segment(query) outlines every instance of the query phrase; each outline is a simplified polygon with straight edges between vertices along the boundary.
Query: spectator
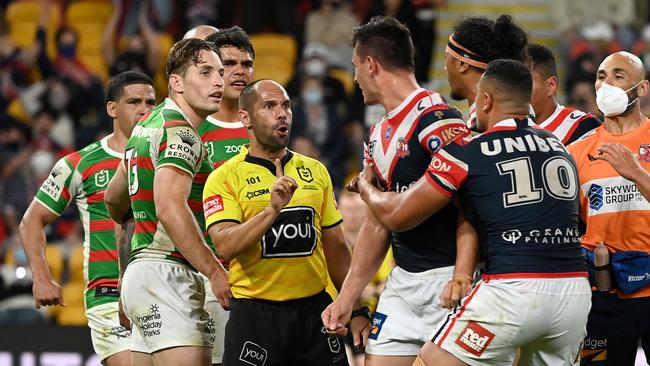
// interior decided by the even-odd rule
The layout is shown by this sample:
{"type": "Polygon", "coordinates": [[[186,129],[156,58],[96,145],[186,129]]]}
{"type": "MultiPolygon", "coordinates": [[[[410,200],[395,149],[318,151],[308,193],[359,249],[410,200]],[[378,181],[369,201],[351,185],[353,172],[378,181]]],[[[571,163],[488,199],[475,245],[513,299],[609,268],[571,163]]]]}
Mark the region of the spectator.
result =
{"type": "Polygon", "coordinates": [[[0,125],[0,214],[7,226],[9,242],[13,240],[18,231],[18,223],[27,208],[30,198],[32,183],[28,168],[33,149],[28,143],[28,129],[18,122],[5,120],[0,125]]]}
{"type": "Polygon", "coordinates": [[[10,36],[10,32],[9,25],[4,17],[0,18],[0,110],[4,111],[7,107],[19,94],[23,88],[27,86],[28,80],[29,66],[34,63],[34,59],[35,53],[20,49],[15,43],[10,36]]]}
{"type": "Polygon", "coordinates": [[[140,26],[140,20],[141,10],[144,6],[147,8],[146,14],[148,19],[148,23],[151,24],[152,28],[160,32],[168,30],[172,24],[175,15],[174,8],[175,2],[170,0],[112,0],[113,6],[121,9],[120,23],[117,29],[117,33],[121,36],[130,37],[137,34],[140,26]]]}
{"type": "Polygon", "coordinates": [[[416,79],[420,82],[428,81],[428,67],[431,57],[431,44],[423,44],[423,40],[428,40],[428,37],[423,37],[424,30],[422,29],[421,24],[416,17],[414,8],[411,0],[383,0],[374,2],[374,7],[370,9],[369,19],[374,16],[379,15],[384,15],[394,17],[409,28],[414,45],[415,57],[415,61],[416,65],[420,65],[426,62],[425,70],[421,68],[416,67],[416,79]],[[429,50],[428,55],[423,54],[423,50],[429,50]]]}
{"type": "Polygon", "coordinates": [[[263,32],[273,32],[296,36],[297,13],[296,11],[299,0],[268,1],[266,0],[242,0],[241,5],[242,27],[250,35],[263,32]]]}
{"type": "Polygon", "coordinates": [[[584,80],[594,79],[598,65],[610,54],[621,50],[622,49],[619,43],[615,41],[615,34],[614,30],[610,24],[602,21],[585,26],[582,30],[582,34],[583,38],[576,39],[571,46],[570,55],[571,59],[568,70],[566,84],[567,93],[571,94],[575,83],[584,80]]]}
{"type": "Polygon", "coordinates": [[[140,7],[138,19],[139,32],[131,37],[128,41],[126,49],[118,55],[115,54],[116,46],[114,35],[122,14],[121,1],[115,1],[112,15],[107,25],[102,39],[104,55],[109,68],[110,75],[114,76],[124,71],[136,71],[143,72],[152,78],[159,68],[160,48],[156,33],[152,28],[147,18],[148,10],[148,5],[144,4],[140,7]]]}
{"type": "Polygon", "coordinates": [[[104,96],[102,82],[77,56],[78,34],[71,28],[64,26],[57,30],[55,38],[57,52],[54,60],[50,60],[47,54],[47,34],[44,25],[48,23],[50,8],[50,1],[45,1],[43,7],[36,38],[39,47],[38,58],[38,65],[44,80],[54,76],[61,77],[66,83],[70,92],[70,102],[74,104],[75,113],[74,117],[75,127],[79,128],[83,121],[83,131],[88,134],[78,136],[77,144],[84,146],[95,138],[96,133],[109,123],[104,106],[104,96]]]}
{"type": "Polygon", "coordinates": [[[351,8],[351,4],[346,0],[323,0],[320,8],[313,10],[306,15],[304,39],[305,44],[317,42],[323,44],[327,49],[329,56],[329,63],[353,72],[350,62],[352,56],[353,50],[350,45],[350,41],[354,27],[358,25],[359,21],[351,8]]]}
{"type": "Polygon", "coordinates": [[[323,87],[323,97],[327,104],[336,104],[337,108],[342,115],[347,114],[347,100],[343,84],[338,80],[328,74],[329,64],[328,48],[320,43],[312,43],[305,46],[303,50],[302,59],[298,71],[291,80],[287,83],[287,92],[292,99],[296,98],[300,93],[302,82],[302,78],[307,77],[316,78],[321,80],[323,87]]]}
{"type": "Polygon", "coordinates": [[[635,43],[633,49],[633,53],[639,56],[644,63],[644,67],[646,72],[650,72],[650,24],[646,24],[641,30],[639,39],[635,43]]]}
{"type": "Polygon", "coordinates": [[[341,133],[343,129],[343,121],[342,116],[338,114],[336,106],[332,101],[328,102],[325,98],[325,88],[321,79],[314,77],[308,76],[303,78],[299,97],[295,104],[293,113],[294,119],[292,130],[292,146],[295,151],[320,160],[327,166],[335,189],[341,189],[345,175],[345,166],[344,162],[347,145],[345,135],[341,133]]]}
{"type": "Polygon", "coordinates": [[[5,264],[0,267],[0,324],[4,325],[15,324],[37,324],[44,323],[45,319],[42,313],[33,308],[34,299],[32,295],[32,275],[28,265],[26,256],[19,244],[13,245],[10,252],[13,256],[12,261],[15,264],[9,265],[5,264]]]}

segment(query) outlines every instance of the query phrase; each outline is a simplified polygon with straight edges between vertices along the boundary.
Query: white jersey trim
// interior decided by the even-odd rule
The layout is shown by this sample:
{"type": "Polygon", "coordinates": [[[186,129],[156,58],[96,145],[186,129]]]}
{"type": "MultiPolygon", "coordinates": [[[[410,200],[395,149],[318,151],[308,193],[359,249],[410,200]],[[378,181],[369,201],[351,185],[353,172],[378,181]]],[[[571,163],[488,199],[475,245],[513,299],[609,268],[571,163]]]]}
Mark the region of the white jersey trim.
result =
{"type": "Polygon", "coordinates": [[[100,140],[100,143],[102,148],[105,152],[111,156],[122,159],[124,154],[110,148],[108,144],[108,139],[111,135],[107,136],[106,136],[100,140]]]}
{"type": "Polygon", "coordinates": [[[206,121],[214,125],[222,128],[231,129],[237,129],[245,127],[241,121],[233,121],[229,122],[218,120],[212,116],[208,116],[207,118],[206,116],[206,121]]]}

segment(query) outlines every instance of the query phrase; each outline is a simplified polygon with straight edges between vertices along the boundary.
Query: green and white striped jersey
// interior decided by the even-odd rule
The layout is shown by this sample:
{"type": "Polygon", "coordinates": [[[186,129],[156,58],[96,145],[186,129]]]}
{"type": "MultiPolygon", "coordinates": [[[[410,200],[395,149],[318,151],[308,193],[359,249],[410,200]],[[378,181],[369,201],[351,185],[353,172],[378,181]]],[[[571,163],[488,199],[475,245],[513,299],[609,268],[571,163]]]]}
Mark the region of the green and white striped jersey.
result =
{"type": "Polygon", "coordinates": [[[179,107],[169,98],[162,103],[154,108],[150,114],[134,128],[132,135],[127,144],[124,159],[127,175],[128,187],[135,224],[130,262],[137,260],[167,260],[190,265],[176,247],[157,218],[153,194],[153,185],[155,170],[167,166],[181,170],[194,177],[205,158],[205,150],[198,134],[179,107]]]}
{"type": "Polygon", "coordinates": [[[84,262],[83,271],[86,284],[85,297],[85,305],[87,309],[101,304],[118,301],[119,295],[117,288],[119,273],[116,239],[116,225],[110,217],[104,203],[104,192],[122,159],[122,154],[109,148],[106,137],[64,157],[57,162],[37,193],[34,199],[57,216],[61,215],[72,201],[76,202],[84,232],[84,262]]]}
{"type": "MultiPolygon", "coordinates": [[[[221,165],[226,161],[240,152],[249,141],[246,129],[241,122],[223,122],[209,116],[199,127],[198,131],[207,153],[207,158],[202,164],[194,179],[188,203],[205,237],[206,242],[211,249],[216,253],[212,241],[207,233],[202,202],[203,191],[207,178],[212,171],[221,165]]],[[[224,261],[220,261],[227,267],[228,263],[224,261]]]]}

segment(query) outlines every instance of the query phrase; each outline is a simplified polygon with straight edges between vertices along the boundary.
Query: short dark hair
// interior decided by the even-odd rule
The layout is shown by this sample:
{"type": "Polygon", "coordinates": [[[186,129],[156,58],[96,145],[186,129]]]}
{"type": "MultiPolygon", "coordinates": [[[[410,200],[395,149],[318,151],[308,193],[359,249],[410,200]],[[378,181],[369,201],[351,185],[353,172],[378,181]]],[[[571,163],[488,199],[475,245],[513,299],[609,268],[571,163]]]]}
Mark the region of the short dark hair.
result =
{"type": "Polygon", "coordinates": [[[498,59],[490,62],[483,74],[483,78],[497,85],[499,94],[508,97],[504,99],[520,104],[528,104],[531,98],[533,85],[532,76],[529,69],[520,61],[504,59],[498,59]]]}
{"type": "Polygon", "coordinates": [[[557,77],[557,71],[555,57],[550,49],[540,44],[533,43],[526,46],[526,54],[528,62],[531,64],[531,69],[539,73],[546,78],[554,76],[557,77]]]}
{"type": "Polygon", "coordinates": [[[356,52],[362,59],[368,56],[375,58],[385,68],[389,70],[405,70],[414,71],[414,48],[411,33],[408,28],[393,17],[381,16],[375,16],[367,23],[359,26],[354,29],[351,45],[356,48],[356,52]]]}
{"type": "Polygon", "coordinates": [[[169,51],[166,64],[165,75],[168,80],[171,74],[177,74],[184,75],[190,64],[197,65],[200,61],[200,51],[204,50],[213,51],[220,55],[218,49],[211,43],[204,40],[193,38],[181,40],[175,43],[169,51]]]}
{"type": "Polygon", "coordinates": [[[527,36],[524,30],[513,21],[510,15],[501,15],[495,22],[484,17],[471,17],[463,20],[454,27],[453,36],[454,40],[470,51],[480,56],[488,62],[498,59],[510,59],[525,62],[525,57],[524,48],[527,43],[527,36]]]}
{"type": "Polygon", "coordinates": [[[253,60],[255,57],[255,53],[254,48],[247,33],[243,29],[238,26],[234,26],[229,28],[221,30],[208,36],[205,40],[213,43],[216,48],[227,47],[235,47],[248,53],[253,60]]]}
{"type": "Polygon", "coordinates": [[[126,86],[136,84],[144,84],[154,86],[153,80],[145,74],[137,71],[124,71],[113,77],[109,81],[106,91],[106,102],[120,100],[126,86]]]}

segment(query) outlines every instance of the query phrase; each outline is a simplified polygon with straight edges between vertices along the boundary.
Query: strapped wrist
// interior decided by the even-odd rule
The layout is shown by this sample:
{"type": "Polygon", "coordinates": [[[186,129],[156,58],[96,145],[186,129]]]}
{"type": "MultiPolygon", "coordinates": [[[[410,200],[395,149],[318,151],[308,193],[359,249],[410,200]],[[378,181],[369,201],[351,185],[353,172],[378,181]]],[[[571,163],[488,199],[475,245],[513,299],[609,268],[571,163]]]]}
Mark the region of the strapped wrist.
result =
{"type": "Polygon", "coordinates": [[[368,319],[369,321],[373,319],[372,318],[368,307],[366,306],[364,306],[360,308],[352,311],[351,315],[351,319],[358,316],[362,316],[368,319]]]}

